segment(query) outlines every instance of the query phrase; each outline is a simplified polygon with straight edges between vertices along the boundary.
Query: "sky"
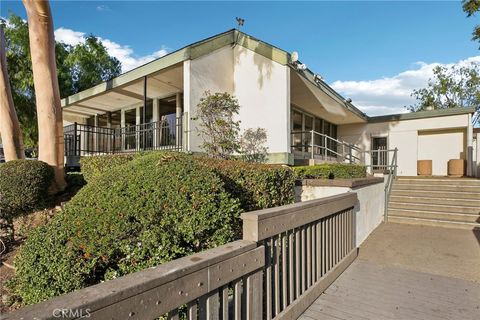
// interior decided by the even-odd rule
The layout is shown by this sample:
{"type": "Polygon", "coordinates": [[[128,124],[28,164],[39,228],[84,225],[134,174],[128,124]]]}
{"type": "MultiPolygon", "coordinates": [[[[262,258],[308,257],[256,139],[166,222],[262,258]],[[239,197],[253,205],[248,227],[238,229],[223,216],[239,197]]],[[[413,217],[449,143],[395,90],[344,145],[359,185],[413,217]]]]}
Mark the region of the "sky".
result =
{"type": "MultiPolygon", "coordinates": [[[[126,71],[194,42],[236,27],[235,17],[243,17],[245,21],[242,31],[290,52],[297,51],[302,62],[344,96],[352,99],[354,104],[369,115],[389,114],[407,111],[404,107],[415,103],[410,95],[413,89],[424,87],[431,76],[433,67],[440,64],[445,65],[480,61],[479,43],[471,42],[471,34],[475,25],[480,23],[480,15],[468,19],[462,10],[460,1],[350,1],[310,1],[306,2],[274,1],[261,2],[253,1],[216,1],[210,2],[160,1],[51,1],[56,40],[72,44],[79,43],[86,34],[93,34],[101,39],[111,55],[118,58],[126,71]]],[[[10,11],[26,19],[26,14],[21,1],[2,1],[0,5],[0,17],[7,17],[10,11]]]]}

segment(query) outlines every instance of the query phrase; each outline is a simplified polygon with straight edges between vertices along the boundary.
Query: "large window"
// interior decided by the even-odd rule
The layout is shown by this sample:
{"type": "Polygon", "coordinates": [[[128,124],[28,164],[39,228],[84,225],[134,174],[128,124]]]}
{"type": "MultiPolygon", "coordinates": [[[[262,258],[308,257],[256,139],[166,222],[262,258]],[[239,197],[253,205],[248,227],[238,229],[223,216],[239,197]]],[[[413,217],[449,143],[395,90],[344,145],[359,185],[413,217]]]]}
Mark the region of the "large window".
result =
{"type": "MultiPolygon", "coordinates": [[[[326,135],[335,139],[337,138],[337,126],[325,120],[307,113],[299,109],[292,108],[291,115],[292,140],[291,143],[293,151],[307,152],[311,152],[311,130],[326,135]]],[[[325,141],[325,137],[314,133],[314,145],[316,145],[314,152],[318,154],[324,150],[325,141]]],[[[328,138],[327,147],[332,150],[336,150],[336,143],[328,138]]],[[[333,153],[329,151],[328,155],[333,155],[333,153]]]]}

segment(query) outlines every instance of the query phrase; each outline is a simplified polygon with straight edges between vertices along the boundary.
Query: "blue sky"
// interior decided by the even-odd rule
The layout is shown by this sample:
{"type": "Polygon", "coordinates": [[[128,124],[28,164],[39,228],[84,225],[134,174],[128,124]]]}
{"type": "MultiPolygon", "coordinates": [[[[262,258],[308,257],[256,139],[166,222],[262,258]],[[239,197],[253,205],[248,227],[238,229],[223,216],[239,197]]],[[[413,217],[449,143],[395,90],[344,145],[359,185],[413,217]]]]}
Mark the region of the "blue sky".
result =
{"type": "MultiPolygon", "coordinates": [[[[243,17],[246,21],[243,31],[288,51],[298,51],[301,61],[314,71],[320,74],[338,91],[353,98],[354,102],[368,112],[376,114],[400,111],[403,105],[410,103],[408,91],[413,87],[424,85],[430,74],[432,66],[438,63],[449,64],[468,59],[475,60],[480,56],[479,44],[470,40],[474,25],[480,22],[477,17],[467,19],[461,8],[461,1],[437,2],[397,2],[387,1],[367,2],[363,1],[345,2],[233,2],[219,1],[215,2],[113,1],[102,2],[92,1],[52,1],[52,8],[57,38],[75,42],[85,34],[92,33],[106,41],[110,50],[124,59],[124,66],[133,66],[177,49],[188,44],[235,27],[235,16],[243,17]],[[392,94],[394,99],[387,97],[389,89],[399,91],[392,94]]],[[[25,18],[25,12],[20,1],[2,1],[0,16],[7,17],[9,10],[25,18]]]]}

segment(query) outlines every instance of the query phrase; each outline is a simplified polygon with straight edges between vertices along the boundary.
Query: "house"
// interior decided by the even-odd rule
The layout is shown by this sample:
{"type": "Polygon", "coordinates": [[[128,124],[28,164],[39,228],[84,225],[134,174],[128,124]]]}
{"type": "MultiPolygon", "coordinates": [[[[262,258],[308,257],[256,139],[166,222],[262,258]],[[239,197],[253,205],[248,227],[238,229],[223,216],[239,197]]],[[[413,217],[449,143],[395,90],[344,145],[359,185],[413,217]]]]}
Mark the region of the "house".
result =
{"type": "Polygon", "coordinates": [[[239,115],[242,129],[261,127],[267,129],[268,162],[281,164],[310,163],[325,161],[344,161],[354,163],[366,163],[373,170],[385,170],[393,157],[394,149],[398,149],[398,175],[417,175],[417,160],[428,159],[433,160],[433,175],[447,175],[447,162],[451,159],[468,159],[468,173],[472,174],[474,167],[472,115],[475,109],[439,110],[389,116],[369,117],[331,88],[326,83],[287,52],[237,30],[231,30],[194,43],[96,86],[73,95],[62,100],[63,114],[65,122],[65,147],[68,165],[77,165],[79,156],[157,149],[202,152],[200,138],[197,133],[198,123],[195,117],[197,104],[206,91],[231,93],[237,98],[241,107],[239,115]]]}

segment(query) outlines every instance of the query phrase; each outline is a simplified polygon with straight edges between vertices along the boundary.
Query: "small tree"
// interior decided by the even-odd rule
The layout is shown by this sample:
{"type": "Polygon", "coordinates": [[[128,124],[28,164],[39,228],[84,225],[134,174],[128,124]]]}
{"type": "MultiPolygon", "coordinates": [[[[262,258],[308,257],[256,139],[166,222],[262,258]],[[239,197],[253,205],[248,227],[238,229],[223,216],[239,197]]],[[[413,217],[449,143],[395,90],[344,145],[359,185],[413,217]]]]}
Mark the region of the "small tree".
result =
{"type": "Polygon", "coordinates": [[[462,107],[476,107],[480,106],[480,64],[473,62],[466,65],[449,67],[439,66],[435,67],[433,71],[434,75],[433,79],[430,79],[427,87],[413,91],[412,96],[418,100],[417,104],[407,108],[411,111],[420,111],[425,110],[429,107],[436,109],[442,109],[462,107]]]}
{"type": "Polygon", "coordinates": [[[250,162],[255,162],[262,163],[266,162],[267,158],[268,147],[264,146],[267,141],[267,134],[265,128],[248,128],[242,135],[240,141],[240,152],[244,160],[250,162]]]}
{"type": "Polygon", "coordinates": [[[240,107],[236,98],[228,93],[216,93],[212,94],[207,90],[197,106],[197,115],[200,125],[198,129],[199,133],[203,140],[202,147],[210,157],[226,159],[239,150],[238,138],[240,129],[239,125],[241,121],[235,121],[234,116],[238,114],[240,107]]]}

